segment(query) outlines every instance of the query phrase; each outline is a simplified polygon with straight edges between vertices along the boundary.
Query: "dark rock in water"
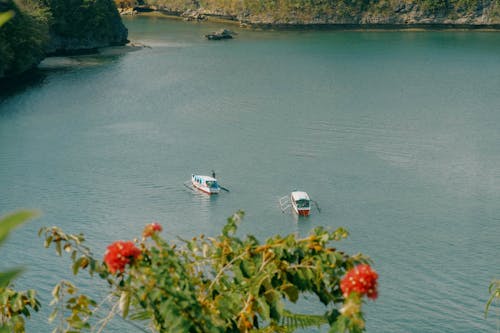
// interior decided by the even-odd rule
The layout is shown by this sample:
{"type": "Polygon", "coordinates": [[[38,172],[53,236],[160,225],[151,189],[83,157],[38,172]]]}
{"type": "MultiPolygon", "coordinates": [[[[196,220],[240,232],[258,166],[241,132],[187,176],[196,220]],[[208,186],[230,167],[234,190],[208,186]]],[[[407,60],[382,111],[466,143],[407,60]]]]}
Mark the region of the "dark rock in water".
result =
{"type": "Polygon", "coordinates": [[[217,31],[210,34],[205,35],[205,37],[209,40],[214,40],[231,39],[236,33],[226,29],[221,29],[217,31]]]}

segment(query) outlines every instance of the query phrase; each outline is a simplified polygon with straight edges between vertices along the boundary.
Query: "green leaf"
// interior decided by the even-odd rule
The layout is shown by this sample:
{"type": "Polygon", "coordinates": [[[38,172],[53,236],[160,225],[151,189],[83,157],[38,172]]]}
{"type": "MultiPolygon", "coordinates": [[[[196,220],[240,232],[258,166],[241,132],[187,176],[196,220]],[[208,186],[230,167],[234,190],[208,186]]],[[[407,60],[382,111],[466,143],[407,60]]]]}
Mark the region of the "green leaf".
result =
{"type": "Polygon", "coordinates": [[[73,264],[72,267],[72,271],[74,275],[77,275],[79,269],[83,260],[84,260],[84,257],[82,257],[78,258],[73,264]]]}
{"type": "Polygon", "coordinates": [[[254,275],[255,271],[255,266],[253,262],[246,260],[242,260],[240,263],[240,268],[242,273],[245,278],[248,278],[254,275]]]}
{"type": "Polygon", "coordinates": [[[121,294],[120,298],[119,307],[122,312],[123,319],[124,318],[126,318],[128,314],[129,310],[131,297],[130,292],[124,291],[121,294]]]}
{"type": "Polygon", "coordinates": [[[60,257],[62,254],[62,249],[61,242],[62,241],[58,240],[56,242],[55,240],[56,246],[56,252],[60,257]]]}
{"type": "Polygon", "coordinates": [[[50,315],[48,321],[49,319],[49,323],[53,322],[56,318],[59,312],[59,309],[57,308],[55,308],[50,315]]]}
{"type": "Polygon", "coordinates": [[[228,219],[228,223],[223,227],[222,234],[227,237],[231,234],[233,234],[236,232],[237,228],[234,222],[230,219],[228,219]]]}
{"type": "Polygon", "coordinates": [[[232,268],[234,274],[234,278],[237,283],[240,283],[244,281],[245,280],[245,276],[243,275],[242,271],[238,265],[234,265],[232,268]]]}
{"type": "Polygon", "coordinates": [[[500,298],[500,280],[493,280],[489,287],[490,296],[486,304],[485,309],[485,317],[486,319],[491,305],[494,300],[500,298]]]}
{"type": "Polygon", "coordinates": [[[36,217],[38,214],[34,211],[22,210],[24,211],[19,211],[8,215],[0,219],[0,243],[3,242],[12,229],[24,223],[29,219],[36,217]]]}
{"type": "Polygon", "coordinates": [[[47,248],[49,247],[53,239],[53,236],[49,236],[45,239],[44,243],[44,247],[47,248]]]}
{"type": "Polygon", "coordinates": [[[148,311],[141,311],[131,314],[129,317],[129,319],[135,321],[139,321],[151,319],[152,316],[150,312],[148,311]]]}
{"type": "Polygon", "coordinates": [[[13,279],[19,275],[22,271],[22,269],[16,269],[6,272],[0,272],[0,288],[4,288],[8,286],[13,279]]]}
{"type": "Polygon", "coordinates": [[[305,278],[310,282],[314,280],[314,272],[310,269],[305,269],[304,272],[305,278]]]}
{"type": "Polygon", "coordinates": [[[61,289],[61,284],[58,284],[53,288],[52,293],[53,298],[59,299],[59,293],[61,289]]]}
{"type": "Polygon", "coordinates": [[[282,286],[282,287],[283,292],[285,293],[290,301],[294,303],[298,300],[299,295],[299,291],[297,287],[292,284],[286,284],[282,286]]]}
{"type": "Polygon", "coordinates": [[[326,318],[328,319],[328,323],[333,324],[337,319],[340,315],[340,311],[335,308],[332,309],[326,313],[326,318]]]}
{"type": "Polygon", "coordinates": [[[267,302],[271,304],[275,303],[279,301],[280,295],[277,290],[271,289],[269,290],[267,290],[264,294],[265,299],[266,297],[267,302]]]}
{"type": "Polygon", "coordinates": [[[231,235],[235,234],[237,230],[237,224],[240,222],[244,215],[244,211],[239,211],[237,212],[227,219],[227,222],[222,231],[223,236],[229,237],[231,235]]]}
{"type": "Polygon", "coordinates": [[[346,317],[341,315],[342,316],[338,316],[337,319],[333,325],[331,325],[329,332],[330,333],[342,333],[346,332],[347,328],[348,320],[346,317]]]}
{"type": "MultiPolygon", "coordinates": [[[[85,323],[78,315],[74,315],[67,321],[70,323],[71,327],[79,330],[85,327],[85,323]]],[[[77,332],[79,332],[78,330],[77,332]]]]}
{"type": "Polygon", "coordinates": [[[263,320],[268,321],[270,318],[270,308],[265,299],[266,298],[260,297],[259,296],[256,300],[259,308],[259,313],[263,320]]]}
{"type": "Polygon", "coordinates": [[[6,23],[8,21],[15,16],[15,12],[12,10],[8,10],[8,11],[1,13],[0,14],[0,27],[6,23]]]}
{"type": "Polygon", "coordinates": [[[275,319],[273,320],[279,321],[281,317],[283,309],[283,305],[282,302],[272,302],[274,303],[270,303],[270,318],[275,319]]]}

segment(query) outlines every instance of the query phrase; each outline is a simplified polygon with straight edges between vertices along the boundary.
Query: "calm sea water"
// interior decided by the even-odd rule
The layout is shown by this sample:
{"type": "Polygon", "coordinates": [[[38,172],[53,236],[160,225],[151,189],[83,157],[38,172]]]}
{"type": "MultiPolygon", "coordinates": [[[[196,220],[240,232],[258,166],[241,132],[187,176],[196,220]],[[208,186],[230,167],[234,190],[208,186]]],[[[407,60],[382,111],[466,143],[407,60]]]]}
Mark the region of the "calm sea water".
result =
{"type": "MultiPolygon", "coordinates": [[[[28,269],[16,283],[18,288],[38,288],[44,309],[29,321],[29,332],[48,332],[50,291],[57,280],[65,278],[90,288],[96,281],[71,277],[68,261],[55,256],[36,235],[40,226],[58,225],[68,232],[83,232],[99,257],[113,240],[137,237],[146,223],[159,220],[167,237],[216,234],[234,210],[243,209],[247,214],[239,232],[264,239],[275,234],[307,234],[314,226],[347,227],[352,236],[338,246],[351,253],[362,252],[370,256],[380,276],[380,297],[365,306],[368,332],[496,332],[500,317],[494,310],[486,320],[483,316],[490,280],[500,276],[500,34],[483,32],[395,32],[293,31],[285,32],[237,30],[236,40],[209,43],[202,36],[219,26],[139,17],[125,19],[132,40],[151,46],[131,53],[49,60],[44,65],[44,81],[3,98],[0,104],[0,215],[23,207],[41,209],[43,216],[18,229],[1,249],[1,268],[23,265],[28,269]],[[295,189],[306,190],[322,209],[303,220],[281,212],[277,199],[295,189]],[[208,174],[213,169],[228,192],[213,198],[191,192],[182,185],[192,173],[208,174]]],[[[108,331],[139,331],[117,319],[108,331]]],[[[314,311],[318,305],[311,300],[301,305],[304,311],[314,311]]]]}

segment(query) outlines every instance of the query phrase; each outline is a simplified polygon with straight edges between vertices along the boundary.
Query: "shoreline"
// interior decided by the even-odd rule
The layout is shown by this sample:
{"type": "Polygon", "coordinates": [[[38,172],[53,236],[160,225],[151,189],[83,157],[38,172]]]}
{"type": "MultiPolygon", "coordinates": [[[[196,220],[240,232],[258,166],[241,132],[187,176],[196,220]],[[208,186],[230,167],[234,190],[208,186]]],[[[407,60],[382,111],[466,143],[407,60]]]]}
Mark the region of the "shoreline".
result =
{"type": "Polygon", "coordinates": [[[490,32],[500,32],[500,24],[466,24],[444,23],[418,23],[404,24],[372,23],[361,24],[349,23],[267,23],[243,21],[239,21],[236,17],[222,16],[211,14],[202,14],[204,19],[195,19],[183,16],[183,13],[163,10],[146,9],[142,8],[139,10],[134,9],[134,15],[125,14],[121,16],[131,16],[164,18],[174,20],[180,20],[188,22],[201,23],[205,22],[226,24],[254,30],[276,30],[283,31],[304,30],[319,31],[323,30],[338,31],[407,31],[411,32],[418,31],[467,31],[490,32]]]}

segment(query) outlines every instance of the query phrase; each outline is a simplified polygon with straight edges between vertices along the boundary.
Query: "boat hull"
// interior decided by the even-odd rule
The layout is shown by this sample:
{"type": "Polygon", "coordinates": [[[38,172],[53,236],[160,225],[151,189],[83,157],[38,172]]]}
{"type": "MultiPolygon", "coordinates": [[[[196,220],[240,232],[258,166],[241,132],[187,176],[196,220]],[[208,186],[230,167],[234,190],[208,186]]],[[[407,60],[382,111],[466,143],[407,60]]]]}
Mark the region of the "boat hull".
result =
{"type": "Polygon", "coordinates": [[[220,192],[218,191],[214,191],[207,187],[202,186],[198,185],[200,184],[192,183],[195,188],[203,192],[211,195],[212,194],[217,194],[220,192]]]}
{"type": "Polygon", "coordinates": [[[310,212],[310,208],[304,209],[298,208],[292,201],[292,206],[294,211],[300,216],[309,216],[310,212]]]}
{"type": "Polygon", "coordinates": [[[299,210],[297,211],[298,215],[303,216],[308,216],[310,212],[310,210],[308,209],[306,210],[299,210]]]}

